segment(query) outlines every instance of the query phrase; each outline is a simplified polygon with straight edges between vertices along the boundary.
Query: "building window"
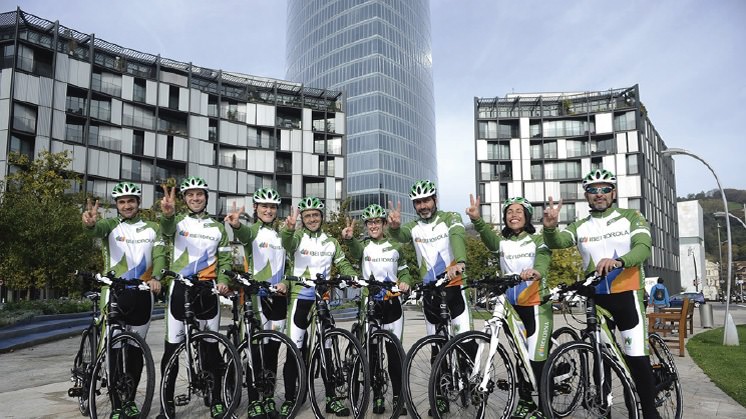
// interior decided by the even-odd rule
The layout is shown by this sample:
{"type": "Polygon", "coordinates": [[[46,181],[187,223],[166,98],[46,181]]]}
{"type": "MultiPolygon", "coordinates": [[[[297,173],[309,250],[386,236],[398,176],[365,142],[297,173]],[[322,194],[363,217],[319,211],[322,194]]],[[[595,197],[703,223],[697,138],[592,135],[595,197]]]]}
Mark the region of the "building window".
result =
{"type": "Polygon", "coordinates": [[[14,104],[13,123],[13,129],[30,133],[35,133],[36,127],[37,112],[36,109],[17,103],[14,104]]]}
{"type": "Polygon", "coordinates": [[[23,138],[12,134],[10,144],[10,152],[16,153],[27,156],[29,159],[33,160],[34,142],[33,138],[23,138]]]}
{"type": "Polygon", "coordinates": [[[144,154],[144,131],[135,130],[133,133],[133,145],[132,152],[134,155],[138,155],[143,156],[144,154]]]}
{"type": "Polygon", "coordinates": [[[146,102],[146,80],[141,78],[135,78],[133,88],[133,101],[140,102],[146,102]]]}
{"type": "Polygon", "coordinates": [[[491,143],[487,143],[487,160],[510,160],[510,148],[509,144],[491,143]]]}
{"type": "Polygon", "coordinates": [[[638,163],[639,159],[638,154],[632,154],[626,156],[627,173],[628,175],[632,175],[639,174],[639,165],[638,163]]]}

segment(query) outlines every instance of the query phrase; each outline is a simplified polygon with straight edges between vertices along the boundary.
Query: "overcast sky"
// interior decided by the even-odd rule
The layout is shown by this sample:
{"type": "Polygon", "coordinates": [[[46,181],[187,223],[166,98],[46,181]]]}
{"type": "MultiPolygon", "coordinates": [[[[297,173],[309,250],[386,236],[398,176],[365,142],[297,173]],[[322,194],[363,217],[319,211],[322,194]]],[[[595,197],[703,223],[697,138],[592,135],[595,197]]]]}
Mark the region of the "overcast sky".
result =
{"type": "MultiPolygon", "coordinates": [[[[474,187],[474,127],[473,98],[501,96],[511,93],[606,90],[639,84],[641,98],[655,127],[668,146],[689,149],[713,166],[724,188],[746,189],[746,174],[739,169],[744,167],[746,140],[746,0],[683,0],[637,1],[577,0],[555,1],[432,0],[431,9],[439,183],[441,208],[462,212],[474,187]]],[[[204,1],[156,0],[101,1],[0,0],[0,11],[14,10],[17,5],[27,12],[129,48],[205,67],[285,79],[285,0],[204,1]]],[[[685,155],[675,157],[678,196],[716,188],[715,180],[704,165],[685,155]]]]}

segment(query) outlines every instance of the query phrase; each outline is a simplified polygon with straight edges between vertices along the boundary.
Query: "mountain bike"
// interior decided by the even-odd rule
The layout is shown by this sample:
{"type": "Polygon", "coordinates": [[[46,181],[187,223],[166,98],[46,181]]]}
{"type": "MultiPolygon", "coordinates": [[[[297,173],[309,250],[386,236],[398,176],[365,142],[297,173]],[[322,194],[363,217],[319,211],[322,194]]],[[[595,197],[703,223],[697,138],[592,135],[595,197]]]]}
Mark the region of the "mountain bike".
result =
{"type": "Polygon", "coordinates": [[[390,331],[384,329],[380,314],[376,309],[376,302],[373,297],[383,292],[389,298],[398,298],[400,291],[396,283],[389,281],[377,281],[372,274],[368,280],[357,279],[356,286],[368,289],[368,297],[360,299],[360,303],[358,307],[358,320],[351,329],[356,338],[360,341],[365,352],[368,356],[371,386],[373,393],[372,413],[379,415],[385,413],[391,418],[397,418],[401,415],[406,415],[406,412],[401,412],[405,404],[402,388],[402,369],[405,357],[405,353],[399,338],[390,331]]]}
{"type": "Polygon", "coordinates": [[[305,398],[307,389],[305,366],[300,352],[293,341],[283,333],[275,330],[264,330],[254,310],[253,297],[263,291],[271,295],[276,293],[276,288],[268,282],[254,280],[251,274],[225,271],[226,275],[232,278],[243,289],[243,296],[234,293],[230,298],[233,302],[233,322],[230,326],[228,335],[238,337],[237,351],[240,357],[244,376],[242,386],[248,390],[248,401],[239,405],[238,412],[258,410],[276,419],[280,414],[275,406],[286,406],[290,407],[281,412],[283,417],[295,417],[300,409],[305,398]],[[285,375],[276,372],[285,370],[286,364],[292,364],[298,372],[293,384],[285,383],[285,375]],[[243,316],[239,321],[238,310],[243,297],[243,316]],[[277,389],[285,389],[284,397],[279,397],[277,389]]]}
{"type": "Polygon", "coordinates": [[[235,348],[226,337],[214,331],[203,331],[199,329],[199,324],[192,306],[203,294],[218,294],[213,281],[202,281],[196,276],[185,277],[178,273],[164,270],[162,275],[171,277],[184,285],[184,319],[185,335],[183,340],[168,360],[161,379],[160,390],[161,408],[166,417],[209,417],[213,406],[222,404],[224,410],[223,417],[230,417],[240,403],[241,393],[241,364],[235,348]]]}
{"type": "Polygon", "coordinates": [[[335,327],[334,319],[331,315],[326,295],[336,288],[342,289],[355,283],[355,278],[341,275],[334,278],[327,278],[319,272],[315,279],[287,276],[287,280],[297,283],[305,287],[315,287],[315,313],[313,323],[314,331],[307,346],[310,350],[307,366],[308,378],[308,390],[312,409],[316,418],[325,418],[331,412],[327,404],[328,400],[338,400],[351,410],[353,418],[361,418],[365,416],[370,392],[370,375],[368,363],[358,340],[347,330],[335,327]]]}
{"type": "Polygon", "coordinates": [[[618,418],[640,418],[639,403],[632,379],[622,353],[615,341],[608,324],[611,317],[610,313],[595,303],[595,286],[605,277],[592,275],[584,281],[561,287],[556,293],[561,296],[572,290],[586,298],[586,325],[582,341],[565,343],[550,354],[543,371],[540,400],[543,412],[549,417],[560,418],[569,416],[598,418],[610,416],[618,418]]]}
{"type": "Polygon", "coordinates": [[[97,309],[100,293],[87,293],[87,298],[94,302],[92,324],[83,332],[79,349],[75,357],[72,372],[73,387],[68,390],[68,396],[77,398],[81,415],[95,417],[108,417],[114,415],[130,418],[147,417],[151,407],[155,382],[155,368],[150,349],[141,336],[128,330],[123,311],[119,304],[119,297],[126,290],[135,290],[148,293],[151,289],[139,279],[125,279],[116,277],[112,271],[105,275],[82,272],[75,272],[79,277],[108,286],[109,294],[103,313],[99,313],[97,309]]]}
{"type": "MultiPolygon", "coordinates": [[[[507,301],[506,292],[523,281],[519,275],[509,275],[502,277],[470,281],[467,287],[487,290],[489,296],[494,296],[496,300],[491,318],[486,321],[483,331],[467,331],[451,339],[442,349],[434,362],[428,390],[431,411],[436,418],[449,417],[502,418],[510,417],[515,408],[516,395],[521,394],[531,394],[537,392],[540,377],[535,377],[531,366],[527,338],[522,321],[512,305],[507,301]],[[449,406],[447,413],[437,408],[444,396],[449,406]],[[476,346],[477,350],[474,356],[469,355],[469,349],[476,346]]],[[[570,328],[555,330],[545,351],[550,351],[551,342],[560,339],[577,340],[577,334],[570,328]]]]}

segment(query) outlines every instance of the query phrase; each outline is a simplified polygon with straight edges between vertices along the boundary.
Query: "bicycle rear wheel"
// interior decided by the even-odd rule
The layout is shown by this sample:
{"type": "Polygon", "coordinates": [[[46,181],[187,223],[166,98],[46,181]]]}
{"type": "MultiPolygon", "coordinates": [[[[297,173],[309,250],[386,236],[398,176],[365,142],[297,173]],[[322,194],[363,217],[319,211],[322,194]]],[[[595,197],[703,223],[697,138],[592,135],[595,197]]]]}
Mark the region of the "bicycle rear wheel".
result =
{"type": "Polygon", "coordinates": [[[89,416],[90,412],[89,407],[89,386],[91,374],[93,367],[93,361],[95,358],[95,349],[93,345],[94,334],[99,330],[94,326],[90,326],[82,332],[79,350],[75,355],[73,366],[71,370],[71,381],[74,385],[68,391],[69,396],[77,398],[80,413],[84,416],[89,416]]]}
{"type": "Polygon", "coordinates": [[[202,331],[192,335],[190,344],[182,343],[168,360],[161,381],[160,390],[161,408],[168,418],[198,418],[211,417],[211,408],[222,405],[223,417],[229,417],[240,403],[242,371],[236,350],[225,336],[211,331],[202,331]],[[192,364],[188,363],[191,355],[192,364]]]}
{"type": "Polygon", "coordinates": [[[430,405],[428,395],[428,388],[432,366],[438,353],[447,343],[447,339],[441,335],[428,335],[415,342],[409,350],[405,359],[403,374],[405,400],[408,414],[413,418],[418,419],[424,417],[428,417],[428,412],[430,405]]]}
{"type": "Polygon", "coordinates": [[[250,348],[247,341],[242,342],[238,349],[238,353],[240,358],[244,373],[243,387],[247,389],[249,397],[243,397],[235,412],[246,412],[251,402],[261,402],[270,418],[279,416],[278,410],[286,402],[293,402],[293,406],[289,413],[288,417],[294,417],[299,411],[306,396],[307,388],[305,365],[300,353],[292,340],[283,333],[272,330],[263,330],[255,333],[252,338],[250,348]],[[284,371],[286,367],[292,365],[296,368],[295,381],[291,383],[286,383],[284,371]],[[248,350],[251,350],[252,366],[249,365],[248,350]],[[253,383],[251,378],[252,370],[254,378],[253,383]]]}
{"type": "Polygon", "coordinates": [[[333,328],[325,332],[325,341],[316,343],[312,351],[308,368],[308,388],[311,405],[316,418],[323,418],[336,416],[328,402],[336,400],[349,410],[348,417],[361,418],[365,416],[367,406],[370,393],[370,381],[368,365],[359,342],[352,335],[348,330],[333,328]]]}
{"type": "Polygon", "coordinates": [[[581,340],[579,335],[577,331],[569,326],[564,326],[559,328],[555,329],[551,335],[549,346],[549,352],[557,348],[561,345],[565,343],[573,342],[581,340]]]}
{"type": "Polygon", "coordinates": [[[401,410],[405,404],[402,389],[402,371],[405,355],[399,339],[391,332],[387,330],[375,330],[370,337],[370,352],[368,356],[371,386],[373,396],[372,405],[372,413],[382,415],[383,417],[398,418],[401,410]]]}
{"type": "Polygon", "coordinates": [[[445,345],[438,355],[433,365],[428,394],[432,416],[438,418],[507,418],[512,414],[517,392],[517,377],[513,366],[503,346],[499,344],[493,357],[489,360],[490,336],[484,332],[468,331],[453,338],[445,345]],[[487,376],[485,388],[480,388],[485,378],[485,372],[487,376]]]}
{"type": "Polygon", "coordinates": [[[155,368],[150,349],[143,338],[135,333],[127,332],[122,332],[113,337],[109,346],[109,360],[105,351],[100,354],[93,369],[89,392],[90,413],[92,417],[109,417],[114,411],[118,410],[122,412],[122,417],[146,417],[151,409],[155,383],[155,368]]]}
{"type": "Polygon", "coordinates": [[[649,337],[649,356],[655,382],[656,390],[655,403],[659,416],[663,419],[680,419],[683,415],[683,398],[681,385],[673,356],[665,343],[659,335],[652,333],[649,337]]]}
{"type": "Polygon", "coordinates": [[[606,353],[602,352],[605,380],[600,386],[595,383],[597,363],[595,359],[593,346],[586,342],[571,342],[562,345],[551,354],[545,366],[541,379],[541,398],[542,410],[547,417],[556,418],[572,416],[574,418],[596,418],[607,417],[636,419],[639,417],[637,397],[630,378],[625,371],[624,367],[606,353]]]}

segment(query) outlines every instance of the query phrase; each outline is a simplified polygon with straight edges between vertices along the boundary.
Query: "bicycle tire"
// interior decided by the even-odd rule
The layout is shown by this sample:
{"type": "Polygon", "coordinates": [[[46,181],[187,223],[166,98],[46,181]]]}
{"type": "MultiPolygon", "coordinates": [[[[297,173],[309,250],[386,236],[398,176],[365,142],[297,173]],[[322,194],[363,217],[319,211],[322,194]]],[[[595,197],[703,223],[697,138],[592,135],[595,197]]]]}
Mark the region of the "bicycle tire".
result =
{"type": "Polygon", "coordinates": [[[480,366],[488,361],[490,346],[490,335],[480,331],[466,331],[449,340],[439,353],[433,365],[428,391],[431,415],[436,419],[447,418],[507,418],[512,415],[518,391],[516,372],[505,348],[499,343],[489,369],[491,376],[486,394],[478,389],[484,376],[478,374],[474,375],[474,364],[478,355],[480,366]],[[439,411],[444,402],[447,411],[439,411]],[[472,345],[476,352],[469,353],[472,345]]]}
{"type": "MultiPolygon", "coordinates": [[[[275,402],[277,409],[287,401],[292,401],[294,404],[287,417],[295,417],[301,409],[307,393],[306,369],[300,352],[293,341],[286,335],[274,330],[263,330],[255,333],[252,338],[254,349],[252,356],[255,371],[259,373],[258,382],[249,383],[249,369],[247,351],[248,341],[244,340],[237,350],[244,373],[243,388],[255,388],[261,401],[271,397],[275,402]],[[283,371],[286,363],[294,363],[297,371],[294,395],[289,396],[285,383],[283,371]],[[277,364],[267,368],[267,362],[261,359],[270,350],[277,353],[277,364]],[[270,340],[278,343],[277,348],[266,348],[270,340]],[[278,388],[285,391],[284,397],[278,397],[278,388]],[[262,345],[261,351],[257,345],[262,345]]],[[[248,411],[250,401],[242,396],[241,402],[235,411],[239,412],[248,411]]]]}
{"type": "Polygon", "coordinates": [[[568,326],[563,326],[556,329],[552,332],[549,344],[549,353],[554,349],[565,343],[577,341],[581,340],[579,333],[574,329],[568,326]]]}
{"type": "Polygon", "coordinates": [[[161,409],[167,418],[182,417],[209,417],[211,406],[216,403],[222,402],[224,409],[223,417],[230,417],[240,403],[242,371],[240,361],[235,348],[225,336],[212,331],[202,331],[192,334],[190,348],[187,348],[186,341],[182,342],[168,360],[161,379],[160,390],[161,409]],[[220,359],[215,368],[203,367],[200,356],[203,352],[213,349],[220,359]],[[179,366],[188,365],[187,350],[191,351],[194,362],[189,368],[179,366]],[[219,389],[215,389],[215,372],[219,372],[219,389]],[[215,400],[218,396],[222,400],[215,400]]]}
{"type": "Polygon", "coordinates": [[[322,343],[316,342],[310,354],[310,360],[308,366],[308,392],[311,406],[316,418],[322,418],[334,416],[326,408],[326,399],[327,393],[323,375],[323,371],[330,371],[332,381],[329,388],[335,392],[333,397],[344,399],[343,403],[350,411],[352,417],[361,418],[365,416],[370,392],[370,379],[368,363],[359,342],[348,330],[337,328],[332,328],[325,332],[324,348],[330,349],[327,355],[330,357],[331,369],[322,367],[321,349],[322,343]]]}
{"type": "Polygon", "coordinates": [[[105,350],[100,353],[92,372],[89,393],[90,416],[94,418],[110,416],[115,408],[120,409],[129,401],[134,402],[140,417],[146,417],[151,409],[156,377],[154,363],[150,349],[145,340],[139,334],[123,331],[112,338],[109,347],[110,354],[116,356],[115,363],[110,366],[107,376],[107,354],[105,350]],[[132,368],[137,369],[137,365],[141,366],[139,377],[132,375],[132,368]]]}
{"type": "Polygon", "coordinates": [[[370,381],[373,398],[370,411],[376,414],[391,412],[390,419],[398,418],[405,403],[403,393],[401,374],[403,367],[405,356],[404,350],[399,340],[391,331],[379,329],[374,331],[370,337],[370,347],[379,353],[368,354],[368,361],[370,372],[370,381]],[[374,406],[377,396],[384,400],[382,413],[373,412],[374,406]],[[393,372],[398,372],[399,376],[397,385],[399,389],[398,393],[394,390],[395,377],[391,376],[393,372]],[[393,350],[393,356],[397,359],[391,359],[391,350],[393,350]]]}
{"type": "Polygon", "coordinates": [[[638,401],[633,384],[624,367],[606,352],[602,352],[604,365],[608,366],[607,384],[603,385],[605,391],[611,386],[611,394],[606,394],[601,397],[596,397],[597,386],[593,383],[594,348],[590,343],[581,341],[563,344],[549,356],[542,375],[540,400],[543,413],[549,418],[562,418],[568,416],[594,418],[605,417],[609,414],[613,417],[639,419],[638,401]],[[612,404],[606,411],[599,404],[601,399],[611,400],[612,404]]]}
{"type": "Polygon", "coordinates": [[[654,378],[656,389],[655,403],[659,416],[663,419],[681,419],[683,416],[683,394],[679,376],[672,353],[659,335],[654,333],[649,335],[648,339],[649,343],[649,356],[654,378]]]}
{"type": "Polygon", "coordinates": [[[428,388],[431,368],[437,354],[447,343],[447,339],[442,335],[429,335],[420,339],[412,345],[406,355],[403,372],[404,389],[405,401],[408,413],[412,418],[419,419],[424,416],[427,417],[427,412],[429,408],[428,388]]]}
{"type": "Polygon", "coordinates": [[[82,416],[89,416],[90,412],[89,403],[89,386],[93,361],[95,358],[95,349],[93,346],[93,338],[98,329],[93,324],[82,332],[81,337],[80,345],[73,362],[73,366],[71,370],[71,380],[73,387],[68,392],[68,394],[74,393],[78,403],[79,410],[82,416]]]}

